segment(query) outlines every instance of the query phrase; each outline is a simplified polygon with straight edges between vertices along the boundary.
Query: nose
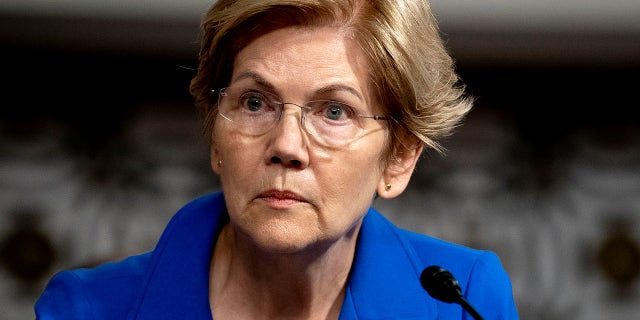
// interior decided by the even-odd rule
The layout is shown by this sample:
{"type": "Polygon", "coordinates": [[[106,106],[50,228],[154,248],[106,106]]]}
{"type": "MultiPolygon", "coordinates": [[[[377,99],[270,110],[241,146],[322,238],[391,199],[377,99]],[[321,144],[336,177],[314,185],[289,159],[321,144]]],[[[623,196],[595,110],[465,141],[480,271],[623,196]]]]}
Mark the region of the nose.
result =
{"type": "Polygon", "coordinates": [[[303,169],[308,165],[309,159],[308,147],[309,143],[302,127],[302,122],[303,112],[300,106],[288,102],[289,107],[283,106],[282,114],[280,120],[270,132],[269,146],[267,156],[268,163],[273,164],[280,164],[286,167],[299,169],[303,169]]]}

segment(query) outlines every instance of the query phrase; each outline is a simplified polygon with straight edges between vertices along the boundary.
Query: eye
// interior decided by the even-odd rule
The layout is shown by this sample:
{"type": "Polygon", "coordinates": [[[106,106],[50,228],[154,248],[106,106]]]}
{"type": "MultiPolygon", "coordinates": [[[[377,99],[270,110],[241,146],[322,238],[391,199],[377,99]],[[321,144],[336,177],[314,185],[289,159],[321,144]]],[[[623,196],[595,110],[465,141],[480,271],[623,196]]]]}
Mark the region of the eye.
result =
{"type": "Polygon", "coordinates": [[[323,116],[327,119],[333,121],[345,121],[351,119],[353,116],[353,110],[348,105],[335,101],[326,101],[323,105],[323,109],[320,111],[324,113],[323,116]]]}
{"type": "Polygon", "coordinates": [[[267,101],[266,97],[262,94],[258,92],[247,92],[242,94],[240,98],[240,104],[242,108],[250,111],[255,112],[259,111],[267,105],[267,101]]]}

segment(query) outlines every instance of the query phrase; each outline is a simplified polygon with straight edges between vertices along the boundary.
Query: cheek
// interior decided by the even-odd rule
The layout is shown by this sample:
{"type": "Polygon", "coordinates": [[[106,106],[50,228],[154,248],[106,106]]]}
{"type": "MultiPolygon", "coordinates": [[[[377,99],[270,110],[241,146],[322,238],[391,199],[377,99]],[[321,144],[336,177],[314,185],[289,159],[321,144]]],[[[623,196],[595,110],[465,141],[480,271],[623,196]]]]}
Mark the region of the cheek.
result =
{"type": "Polygon", "coordinates": [[[354,170],[344,169],[331,176],[330,181],[324,181],[321,185],[322,191],[326,196],[326,212],[324,217],[327,229],[331,229],[337,232],[342,232],[355,226],[366,213],[373,201],[376,184],[373,177],[377,174],[371,170],[354,170]]]}
{"type": "Polygon", "coordinates": [[[229,127],[226,121],[222,120],[218,120],[215,124],[211,139],[212,143],[212,156],[215,154],[218,158],[211,161],[222,160],[224,164],[232,165],[232,164],[249,159],[255,159],[261,146],[258,139],[245,137],[239,134],[235,133],[233,127],[229,127]]]}
{"type": "Polygon", "coordinates": [[[225,148],[221,157],[223,161],[221,168],[221,175],[240,180],[245,180],[252,175],[254,175],[259,168],[261,164],[263,157],[260,146],[243,144],[239,141],[233,143],[232,141],[229,146],[225,148]]]}
{"type": "Polygon", "coordinates": [[[360,151],[361,156],[357,157],[352,157],[355,152],[347,155],[342,163],[336,163],[336,166],[326,174],[323,178],[322,184],[325,188],[325,192],[333,198],[341,198],[340,205],[367,209],[373,199],[378,182],[381,177],[379,154],[370,153],[364,154],[360,151]]]}
{"type": "Polygon", "coordinates": [[[262,145],[256,142],[255,139],[251,140],[240,136],[227,134],[222,137],[218,131],[217,138],[214,134],[214,147],[212,147],[212,157],[211,161],[215,171],[220,177],[222,185],[224,190],[233,193],[244,194],[251,185],[256,183],[259,176],[257,173],[264,158],[263,153],[264,149],[262,145]],[[222,162],[218,165],[219,159],[222,162]]]}

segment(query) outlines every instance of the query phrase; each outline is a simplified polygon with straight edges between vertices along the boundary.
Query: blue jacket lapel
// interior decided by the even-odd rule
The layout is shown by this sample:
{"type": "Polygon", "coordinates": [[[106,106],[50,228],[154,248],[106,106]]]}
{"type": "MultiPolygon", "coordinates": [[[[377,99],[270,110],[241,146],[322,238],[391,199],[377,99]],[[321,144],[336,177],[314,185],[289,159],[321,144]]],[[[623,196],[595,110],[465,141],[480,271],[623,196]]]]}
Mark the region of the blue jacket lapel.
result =
{"type": "Polygon", "coordinates": [[[397,232],[397,228],[375,210],[371,208],[364,220],[359,236],[358,246],[346,296],[341,315],[341,320],[354,319],[366,320],[373,319],[434,319],[438,316],[435,304],[422,288],[419,281],[419,276],[423,267],[419,261],[412,248],[405,243],[397,232]]]}

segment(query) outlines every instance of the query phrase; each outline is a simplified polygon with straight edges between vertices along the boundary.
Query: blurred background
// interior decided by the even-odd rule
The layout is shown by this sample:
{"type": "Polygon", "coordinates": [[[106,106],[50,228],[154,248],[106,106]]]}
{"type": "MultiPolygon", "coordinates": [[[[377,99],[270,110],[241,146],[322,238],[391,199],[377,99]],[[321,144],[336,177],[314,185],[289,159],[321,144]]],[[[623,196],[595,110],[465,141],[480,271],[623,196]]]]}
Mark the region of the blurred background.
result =
{"type": "MultiPolygon", "coordinates": [[[[522,319],[631,319],[640,314],[640,126],[638,93],[640,70],[640,1],[634,0],[482,0],[432,0],[432,5],[461,76],[478,103],[463,125],[446,143],[446,158],[430,152],[424,156],[408,191],[397,199],[374,203],[400,226],[461,244],[497,252],[510,275],[522,319]]],[[[218,181],[209,168],[208,152],[188,90],[196,60],[199,21],[212,0],[3,0],[0,4],[0,276],[0,319],[33,319],[33,305],[49,278],[59,270],[96,264],[152,249],[167,221],[187,200],[219,189],[218,181]]]]}

